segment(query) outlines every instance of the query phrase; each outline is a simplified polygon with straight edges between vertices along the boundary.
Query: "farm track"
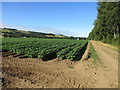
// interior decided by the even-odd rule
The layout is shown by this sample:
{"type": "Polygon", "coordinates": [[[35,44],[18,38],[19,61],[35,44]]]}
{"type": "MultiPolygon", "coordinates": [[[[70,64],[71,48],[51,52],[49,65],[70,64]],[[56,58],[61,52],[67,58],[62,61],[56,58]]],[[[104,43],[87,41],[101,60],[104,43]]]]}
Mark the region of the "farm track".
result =
{"type": "Polygon", "coordinates": [[[114,85],[118,86],[118,52],[114,50],[113,49],[106,46],[101,43],[95,41],[91,41],[92,45],[93,45],[95,50],[97,54],[104,66],[109,72],[105,74],[106,76],[106,78],[102,78],[106,80],[101,81],[96,82],[104,86],[105,88],[105,86],[110,84],[111,86],[114,85]]]}
{"type": "MultiPolygon", "coordinates": [[[[2,61],[3,77],[3,88],[116,88],[118,87],[116,71],[110,69],[109,66],[108,67],[106,63],[101,64],[101,63],[94,64],[92,59],[89,59],[84,61],[72,62],[69,60],[63,60],[55,59],[48,61],[45,62],[40,59],[30,58],[26,58],[12,57],[15,55],[11,55],[9,54],[8,56],[2,57],[2,61]]],[[[96,44],[96,42],[92,42],[93,46],[97,45],[96,44]]],[[[96,52],[98,51],[97,47],[95,47],[96,52]]],[[[105,46],[101,46],[99,43],[99,46],[103,47],[105,46]]],[[[5,54],[6,55],[4,52],[3,55],[5,54]]],[[[112,50],[111,51],[112,53],[112,50]]]]}

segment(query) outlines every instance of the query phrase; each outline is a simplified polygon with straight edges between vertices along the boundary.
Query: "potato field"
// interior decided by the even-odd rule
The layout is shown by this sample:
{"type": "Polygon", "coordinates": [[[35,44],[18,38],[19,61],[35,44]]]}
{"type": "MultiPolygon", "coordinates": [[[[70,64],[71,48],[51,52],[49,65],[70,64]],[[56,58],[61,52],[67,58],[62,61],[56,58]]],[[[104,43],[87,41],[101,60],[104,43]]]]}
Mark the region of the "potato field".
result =
{"type": "Polygon", "coordinates": [[[88,41],[84,40],[77,40],[61,39],[47,39],[31,38],[3,38],[2,41],[2,50],[3,52],[8,51],[22,55],[23,55],[30,58],[40,58],[44,60],[45,61],[56,58],[63,59],[67,59],[77,61],[75,60],[80,60],[82,56],[86,49],[88,41]]]}

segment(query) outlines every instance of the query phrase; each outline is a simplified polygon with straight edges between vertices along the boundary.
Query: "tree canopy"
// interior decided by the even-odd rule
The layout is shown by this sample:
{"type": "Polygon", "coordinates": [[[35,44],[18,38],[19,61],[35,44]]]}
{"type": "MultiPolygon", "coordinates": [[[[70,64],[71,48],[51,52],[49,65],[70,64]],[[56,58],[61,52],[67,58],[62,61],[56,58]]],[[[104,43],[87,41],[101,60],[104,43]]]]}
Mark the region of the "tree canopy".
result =
{"type": "Polygon", "coordinates": [[[90,33],[88,39],[95,40],[97,40],[102,41],[106,43],[110,43],[113,44],[118,43],[119,33],[120,19],[119,20],[120,10],[120,2],[98,2],[98,8],[97,6],[98,13],[97,18],[94,23],[94,27],[92,31],[90,33]]]}

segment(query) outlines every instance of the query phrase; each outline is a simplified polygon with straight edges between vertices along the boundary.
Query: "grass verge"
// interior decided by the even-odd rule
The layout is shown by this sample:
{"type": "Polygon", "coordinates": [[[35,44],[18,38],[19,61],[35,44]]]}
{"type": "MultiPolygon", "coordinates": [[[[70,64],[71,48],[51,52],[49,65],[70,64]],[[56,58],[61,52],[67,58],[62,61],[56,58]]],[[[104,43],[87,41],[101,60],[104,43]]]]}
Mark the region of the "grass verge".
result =
{"type": "Polygon", "coordinates": [[[98,59],[99,61],[100,59],[98,57],[96,52],[92,44],[90,42],[90,58],[94,59],[93,60],[93,63],[96,63],[98,59]]]}
{"type": "Polygon", "coordinates": [[[107,47],[118,52],[120,52],[120,48],[119,50],[120,47],[120,44],[118,43],[119,44],[114,44],[104,43],[100,41],[99,42],[100,44],[105,46],[106,47],[107,47]]]}

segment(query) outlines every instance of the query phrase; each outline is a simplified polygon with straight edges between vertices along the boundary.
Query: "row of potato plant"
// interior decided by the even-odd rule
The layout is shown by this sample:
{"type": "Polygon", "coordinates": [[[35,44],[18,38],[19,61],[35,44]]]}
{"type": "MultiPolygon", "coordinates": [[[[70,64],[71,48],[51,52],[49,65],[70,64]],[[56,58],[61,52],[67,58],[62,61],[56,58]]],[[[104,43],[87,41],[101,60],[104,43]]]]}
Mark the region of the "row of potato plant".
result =
{"type": "Polygon", "coordinates": [[[44,39],[26,38],[4,38],[2,44],[3,44],[2,47],[2,51],[9,51],[20,54],[24,55],[28,57],[34,58],[49,59],[57,57],[63,59],[68,58],[66,59],[70,59],[72,60],[76,58],[77,53],[81,54],[79,53],[81,52],[77,51],[77,49],[79,50],[83,47],[86,45],[84,44],[88,41],[73,40],[69,40],[63,39],[65,40],[55,39],[44,39]],[[73,54],[70,53],[74,52],[73,53],[73,54]]]}

